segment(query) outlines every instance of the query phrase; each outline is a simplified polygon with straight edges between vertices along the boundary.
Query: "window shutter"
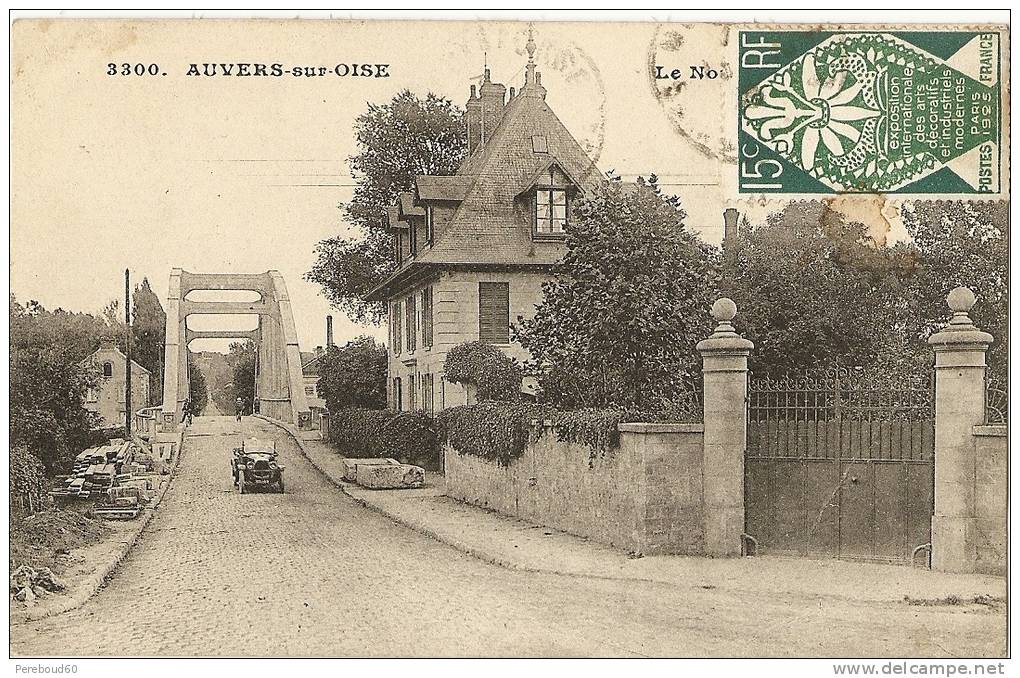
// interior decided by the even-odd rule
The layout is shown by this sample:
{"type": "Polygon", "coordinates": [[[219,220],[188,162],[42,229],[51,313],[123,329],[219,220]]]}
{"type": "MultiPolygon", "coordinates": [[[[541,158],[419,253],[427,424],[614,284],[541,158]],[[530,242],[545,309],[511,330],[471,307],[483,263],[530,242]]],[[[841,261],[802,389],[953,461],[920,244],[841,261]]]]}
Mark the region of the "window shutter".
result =
{"type": "Polygon", "coordinates": [[[398,354],[402,351],[402,343],[401,302],[397,301],[392,303],[393,348],[395,353],[398,354]]]}
{"type": "Polygon", "coordinates": [[[408,352],[413,352],[416,348],[416,337],[417,333],[416,322],[416,296],[412,294],[407,297],[405,304],[406,308],[405,320],[406,326],[406,343],[408,352]]]}
{"type": "Polygon", "coordinates": [[[479,286],[479,340],[484,343],[509,344],[509,282],[481,282],[479,286]]]}
{"type": "Polygon", "coordinates": [[[427,286],[422,291],[422,300],[421,298],[422,314],[423,346],[428,347],[433,346],[433,286],[427,286]]]}

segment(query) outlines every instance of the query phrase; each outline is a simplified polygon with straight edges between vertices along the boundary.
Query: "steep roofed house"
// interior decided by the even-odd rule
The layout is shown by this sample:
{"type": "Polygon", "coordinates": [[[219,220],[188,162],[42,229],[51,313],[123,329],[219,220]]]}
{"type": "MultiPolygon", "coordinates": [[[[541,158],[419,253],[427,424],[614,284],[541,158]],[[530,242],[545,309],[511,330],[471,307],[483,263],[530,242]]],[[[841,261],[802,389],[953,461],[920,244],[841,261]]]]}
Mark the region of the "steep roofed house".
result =
{"type": "Polygon", "coordinates": [[[443,379],[445,356],[452,347],[474,339],[493,344],[523,362],[527,352],[510,338],[510,326],[519,316],[530,317],[542,298],[541,284],[549,278],[550,267],[565,254],[564,233],[572,201],[603,179],[599,170],[546,103],[546,92],[534,62],[535,43],[529,39],[524,86],[517,92],[493,81],[487,68],[479,90],[472,86],[466,109],[469,156],[453,176],[417,176],[413,191],[401,194],[397,204],[388,209],[388,228],[393,235],[397,270],[369,294],[368,299],[387,302],[389,317],[388,397],[391,407],[402,410],[422,409],[433,412],[469,402],[468,391],[443,379]]]}
{"type": "MultiPolygon", "coordinates": [[[[100,379],[97,387],[89,392],[86,397],[85,408],[100,415],[102,419],[101,427],[111,427],[124,426],[126,421],[126,381],[127,359],[112,340],[103,339],[98,349],[84,362],[93,364],[99,368],[100,379]]],[[[132,409],[136,411],[149,406],[150,390],[150,371],[132,359],[131,364],[131,389],[132,409]]]]}

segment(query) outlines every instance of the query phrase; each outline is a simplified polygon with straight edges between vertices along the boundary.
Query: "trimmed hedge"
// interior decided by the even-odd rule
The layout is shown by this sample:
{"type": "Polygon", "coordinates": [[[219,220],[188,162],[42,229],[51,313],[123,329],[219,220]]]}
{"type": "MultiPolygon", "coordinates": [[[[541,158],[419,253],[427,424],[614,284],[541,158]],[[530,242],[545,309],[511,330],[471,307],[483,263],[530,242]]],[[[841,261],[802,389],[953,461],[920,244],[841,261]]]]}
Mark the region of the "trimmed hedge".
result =
{"type": "Polygon", "coordinates": [[[443,411],[439,416],[442,442],[450,444],[460,452],[495,461],[501,465],[507,465],[513,459],[521,456],[530,438],[533,421],[550,419],[556,412],[548,406],[526,403],[504,403],[486,402],[468,406],[460,406],[443,411]]]}
{"type": "Polygon", "coordinates": [[[384,456],[396,458],[402,462],[421,466],[428,470],[436,470],[440,469],[439,458],[439,446],[434,420],[422,411],[397,413],[383,424],[380,431],[379,442],[384,456]]]}
{"type": "Polygon", "coordinates": [[[402,462],[422,466],[428,470],[437,470],[439,466],[439,448],[434,420],[422,412],[397,412],[390,410],[378,410],[350,408],[330,413],[329,440],[344,457],[355,458],[392,457],[402,462]]]}
{"type": "Polygon", "coordinates": [[[343,456],[355,458],[368,458],[382,456],[381,430],[384,424],[397,413],[389,410],[375,410],[352,408],[339,410],[330,413],[329,440],[343,456]]]}

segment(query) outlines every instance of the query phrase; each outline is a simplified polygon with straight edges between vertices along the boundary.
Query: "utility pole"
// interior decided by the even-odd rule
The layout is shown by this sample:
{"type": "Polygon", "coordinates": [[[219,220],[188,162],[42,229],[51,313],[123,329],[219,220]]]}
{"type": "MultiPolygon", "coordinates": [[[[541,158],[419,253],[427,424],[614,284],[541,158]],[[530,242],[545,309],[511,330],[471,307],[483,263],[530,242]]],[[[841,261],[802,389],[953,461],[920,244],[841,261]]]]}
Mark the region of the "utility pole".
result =
{"type": "Polygon", "coordinates": [[[126,368],[125,391],[125,428],[126,436],[129,440],[132,435],[132,361],[131,357],[132,347],[131,304],[130,274],[129,269],[125,269],[125,314],[126,336],[126,368]]]}

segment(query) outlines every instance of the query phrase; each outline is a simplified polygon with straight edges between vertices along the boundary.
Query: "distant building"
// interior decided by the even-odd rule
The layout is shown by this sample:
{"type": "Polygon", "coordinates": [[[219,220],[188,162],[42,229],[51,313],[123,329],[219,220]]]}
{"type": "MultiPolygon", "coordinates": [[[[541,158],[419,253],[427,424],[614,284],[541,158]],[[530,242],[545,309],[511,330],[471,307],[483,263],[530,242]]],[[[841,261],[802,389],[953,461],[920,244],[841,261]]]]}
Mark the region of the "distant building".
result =
{"type": "Polygon", "coordinates": [[[314,353],[308,352],[301,352],[303,384],[304,394],[310,408],[316,408],[325,409],[325,402],[320,396],[318,392],[319,366],[319,362],[325,352],[322,347],[318,345],[314,353]]]}
{"type": "MultiPolygon", "coordinates": [[[[102,416],[102,427],[124,426],[126,422],[126,400],[125,396],[126,368],[126,356],[117,347],[113,341],[104,340],[97,351],[85,361],[96,364],[100,374],[99,388],[87,394],[85,408],[102,416]]],[[[132,359],[131,363],[132,392],[132,409],[136,411],[149,405],[151,373],[132,359]]]]}
{"type": "Polygon", "coordinates": [[[469,156],[453,176],[417,176],[413,191],[400,194],[397,204],[388,209],[388,230],[392,233],[397,270],[369,294],[367,299],[387,302],[389,320],[388,401],[392,409],[438,411],[470,401],[470,391],[442,379],[446,353],[460,343],[476,340],[492,344],[521,361],[528,358],[527,352],[510,338],[510,325],[520,316],[531,317],[542,298],[541,284],[549,279],[551,266],[565,254],[564,233],[574,200],[603,180],[602,174],[550,108],[534,61],[535,43],[529,39],[524,86],[517,92],[493,81],[486,67],[479,91],[472,84],[466,112],[469,156]]]}

